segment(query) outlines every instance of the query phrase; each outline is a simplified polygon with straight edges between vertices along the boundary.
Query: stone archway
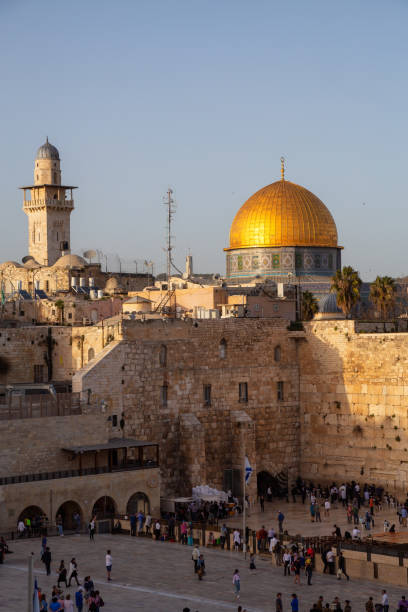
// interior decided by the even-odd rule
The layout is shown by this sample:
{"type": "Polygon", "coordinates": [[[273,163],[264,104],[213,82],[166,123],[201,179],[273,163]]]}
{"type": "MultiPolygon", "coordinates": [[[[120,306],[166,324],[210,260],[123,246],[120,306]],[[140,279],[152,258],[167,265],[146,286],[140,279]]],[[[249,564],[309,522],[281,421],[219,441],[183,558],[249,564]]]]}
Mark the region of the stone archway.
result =
{"type": "Polygon", "coordinates": [[[41,517],[45,516],[45,513],[40,507],[33,505],[25,508],[20,514],[18,519],[18,523],[21,520],[30,519],[31,523],[34,519],[42,518],[41,517]]]}
{"type": "Polygon", "coordinates": [[[61,504],[56,513],[56,518],[61,514],[63,528],[67,530],[73,530],[77,527],[76,523],[74,519],[74,515],[78,513],[80,517],[82,523],[83,516],[81,508],[78,503],[72,500],[69,500],[61,504]]]}
{"type": "Polygon", "coordinates": [[[116,513],[116,506],[115,502],[111,497],[107,496],[101,496],[95,503],[92,510],[92,516],[96,516],[97,520],[105,519],[114,517],[116,513]]]}
{"type": "Polygon", "coordinates": [[[282,472],[274,476],[268,471],[261,471],[257,473],[257,485],[258,495],[262,495],[262,494],[266,497],[268,487],[271,487],[273,497],[282,497],[287,495],[288,483],[287,473],[282,472]]]}
{"type": "Polygon", "coordinates": [[[127,514],[136,514],[141,510],[145,515],[150,513],[150,501],[148,497],[145,493],[141,492],[137,492],[130,497],[127,504],[126,510],[127,514]]]}

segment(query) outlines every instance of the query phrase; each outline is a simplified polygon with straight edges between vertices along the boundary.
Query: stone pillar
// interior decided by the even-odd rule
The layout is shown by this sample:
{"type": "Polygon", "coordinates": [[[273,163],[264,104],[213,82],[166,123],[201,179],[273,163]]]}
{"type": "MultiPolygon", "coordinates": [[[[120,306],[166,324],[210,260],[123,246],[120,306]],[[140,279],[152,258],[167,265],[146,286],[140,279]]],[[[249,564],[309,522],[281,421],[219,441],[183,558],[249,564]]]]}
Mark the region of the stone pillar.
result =
{"type": "Polygon", "coordinates": [[[194,414],[188,413],[180,415],[180,465],[183,466],[184,475],[183,482],[185,490],[180,492],[180,494],[191,495],[191,489],[195,486],[206,484],[205,432],[203,425],[194,414]]]}

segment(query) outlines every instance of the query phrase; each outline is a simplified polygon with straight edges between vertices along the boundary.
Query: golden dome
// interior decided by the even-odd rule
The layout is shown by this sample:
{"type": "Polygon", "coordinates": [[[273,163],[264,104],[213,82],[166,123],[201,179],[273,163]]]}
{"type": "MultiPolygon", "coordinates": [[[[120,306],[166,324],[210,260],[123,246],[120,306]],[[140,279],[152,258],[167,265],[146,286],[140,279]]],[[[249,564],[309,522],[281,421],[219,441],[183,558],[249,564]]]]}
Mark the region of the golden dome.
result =
{"type": "Polygon", "coordinates": [[[337,247],[337,229],[331,213],[319,198],[303,187],[283,179],[259,190],[244,203],[236,215],[230,229],[230,246],[226,250],[254,247],[311,246],[322,247],[337,247]]]}

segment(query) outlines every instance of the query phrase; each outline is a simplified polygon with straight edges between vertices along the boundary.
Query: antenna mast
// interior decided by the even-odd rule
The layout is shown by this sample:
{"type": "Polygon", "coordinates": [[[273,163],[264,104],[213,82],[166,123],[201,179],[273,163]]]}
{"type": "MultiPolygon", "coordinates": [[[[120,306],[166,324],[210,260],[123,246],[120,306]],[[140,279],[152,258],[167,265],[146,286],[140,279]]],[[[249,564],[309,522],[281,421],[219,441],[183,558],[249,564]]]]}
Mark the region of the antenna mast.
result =
{"type": "Polygon", "coordinates": [[[167,282],[168,292],[170,295],[170,283],[171,273],[172,257],[171,255],[173,247],[172,244],[171,225],[173,216],[175,211],[174,201],[172,197],[173,191],[170,187],[167,192],[167,197],[165,200],[165,204],[167,207],[167,271],[167,282]]]}

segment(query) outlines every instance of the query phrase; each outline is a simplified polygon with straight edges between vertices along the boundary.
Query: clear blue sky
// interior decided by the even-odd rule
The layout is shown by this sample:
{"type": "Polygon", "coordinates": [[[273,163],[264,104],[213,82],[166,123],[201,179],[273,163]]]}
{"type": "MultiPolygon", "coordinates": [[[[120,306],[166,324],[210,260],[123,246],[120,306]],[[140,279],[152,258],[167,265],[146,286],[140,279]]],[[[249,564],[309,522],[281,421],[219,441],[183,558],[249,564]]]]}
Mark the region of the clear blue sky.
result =
{"type": "Polygon", "coordinates": [[[355,266],[368,281],[376,274],[407,274],[407,192],[408,4],[405,0],[283,1],[199,0],[86,0],[52,1],[0,0],[1,145],[0,150],[0,260],[19,259],[27,253],[27,227],[17,187],[31,182],[36,149],[48,137],[60,150],[64,182],[79,186],[72,223],[72,251],[95,247],[128,259],[153,259],[163,269],[165,212],[161,200],[170,184],[174,189],[178,207],[174,225],[176,262],[181,266],[190,248],[198,271],[225,272],[223,246],[227,246],[229,227],[238,208],[253,192],[279,178],[281,154],[287,158],[287,178],[310,189],[326,203],[335,218],[344,252],[343,262],[355,266]]]}

